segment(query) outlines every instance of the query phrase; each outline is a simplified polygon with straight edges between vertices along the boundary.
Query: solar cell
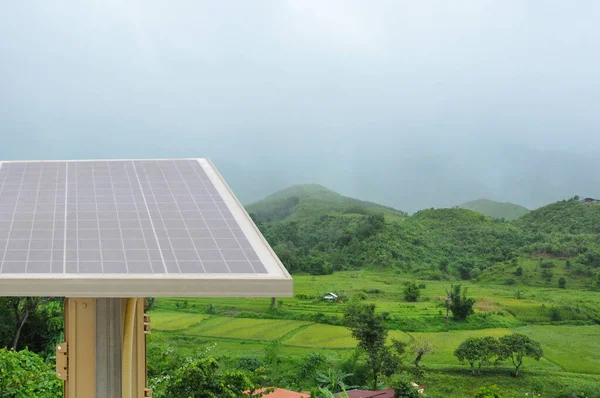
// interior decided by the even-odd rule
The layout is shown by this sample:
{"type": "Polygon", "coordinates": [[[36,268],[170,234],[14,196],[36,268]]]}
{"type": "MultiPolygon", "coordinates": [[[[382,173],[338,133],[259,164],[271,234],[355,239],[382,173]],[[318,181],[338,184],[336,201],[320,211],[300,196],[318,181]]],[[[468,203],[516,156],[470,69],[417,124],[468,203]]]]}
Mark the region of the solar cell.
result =
{"type": "Polygon", "coordinates": [[[191,280],[230,280],[238,275],[242,280],[279,279],[290,281],[288,274],[214,167],[208,159],[166,159],[159,160],[40,161],[36,162],[3,162],[0,166],[0,283],[9,280],[18,281],[19,276],[29,280],[80,280],[83,274],[91,282],[110,290],[103,281],[117,278],[133,280],[140,277],[191,280]]]}

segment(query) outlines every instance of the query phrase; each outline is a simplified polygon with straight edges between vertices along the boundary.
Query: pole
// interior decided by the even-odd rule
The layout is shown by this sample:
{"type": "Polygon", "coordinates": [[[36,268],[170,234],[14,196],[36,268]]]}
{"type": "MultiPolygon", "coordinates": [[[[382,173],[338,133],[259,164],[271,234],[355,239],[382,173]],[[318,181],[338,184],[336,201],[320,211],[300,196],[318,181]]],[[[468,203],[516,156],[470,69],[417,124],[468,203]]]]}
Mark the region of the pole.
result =
{"type": "Polygon", "coordinates": [[[149,319],[144,313],[144,298],[66,298],[65,303],[65,342],[57,345],[57,358],[56,373],[59,378],[65,381],[65,398],[143,398],[151,396],[151,391],[147,389],[146,368],[146,335],[150,329],[149,319]],[[129,393],[122,391],[125,387],[129,393]]]}

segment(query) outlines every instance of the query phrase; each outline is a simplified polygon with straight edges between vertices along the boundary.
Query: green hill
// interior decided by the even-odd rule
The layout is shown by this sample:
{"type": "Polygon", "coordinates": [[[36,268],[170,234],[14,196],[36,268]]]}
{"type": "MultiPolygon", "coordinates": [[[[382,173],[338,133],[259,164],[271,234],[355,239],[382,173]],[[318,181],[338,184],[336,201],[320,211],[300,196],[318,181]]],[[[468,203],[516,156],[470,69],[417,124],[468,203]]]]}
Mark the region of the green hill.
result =
{"type": "Polygon", "coordinates": [[[255,216],[255,219],[262,221],[272,221],[281,220],[291,217],[299,218],[319,214],[325,214],[332,211],[338,211],[348,213],[361,212],[365,210],[375,210],[383,213],[388,220],[400,219],[406,216],[404,212],[385,206],[344,196],[318,184],[306,184],[304,185],[295,185],[270,195],[264,199],[246,206],[247,211],[255,216]]]}
{"type": "Polygon", "coordinates": [[[529,231],[541,233],[552,233],[556,232],[560,233],[581,234],[600,234],[600,202],[585,203],[576,197],[569,200],[565,200],[542,207],[525,215],[518,220],[516,224],[529,231]]]}
{"type": "MultiPolygon", "coordinates": [[[[506,265],[535,258],[554,258],[563,261],[569,260],[573,268],[567,272],[586,286],[593,286],[600,263],[600,242],[596,231],[600,230],[600,205],[582,203],[577,200],[563,201],[529,213],[514,221],[508,222],[499,218],[493,218],[471,210],[458,208],[426,209],[409,216],[399,211],[373,203],[345,197],[320,185],[298,185],[276,193],[248,207],[261,230],[290,272],[295,273],[327,274],[335,271],[374,267],[392,269],[422,278],[445,279],[470,279],[494,275],[496,281],[505,273],[507,281],[513,277],[506,265]],[[485,271],[495,267],[503,270],[491,274],[485,271]],[[589,278],[585,284],[582,278],[589,278]]],[[[541,274],[526,282],[545,284],[541,274]]]]}
{"type": "Polygon", "coordinates": [[[502,218],[506,220],[514,220],[529,212],[529,209],[519,205],[507,202],[499,202],[487,199],[479,199],[472,201],[466,202],[457,206],[460,208],[472,210],[493,218],[502,218]]]}

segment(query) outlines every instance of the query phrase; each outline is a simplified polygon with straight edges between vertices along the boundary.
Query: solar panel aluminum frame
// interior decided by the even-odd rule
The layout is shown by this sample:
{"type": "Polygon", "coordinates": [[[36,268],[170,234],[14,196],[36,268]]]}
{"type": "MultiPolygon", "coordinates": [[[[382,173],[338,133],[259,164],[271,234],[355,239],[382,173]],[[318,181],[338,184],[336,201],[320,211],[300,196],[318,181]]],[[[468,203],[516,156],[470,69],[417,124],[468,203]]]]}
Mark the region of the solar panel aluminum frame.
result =
{"type": "MultiPolygon", "coordinates": [[[[268,273],[178,273],[127,273],[123,274],[43,273],[30,274],[24,273],[0,273],[0,296],[50,296],[73,297],[145,297],[149,296],[172,297],[292,297],[293,283],[290,275],[214,165],[208,158],[189,158],[176,160],[189,160],[198,162],[224,201],[266,269],[268,273]]],[[[173,159],[97,159],[99,160],[43,161],[44,162],[61,162],[160,161],[173,159]]],[[[0,164],[16,162],[23,163],[24,161],[5,161],[0,164]]]]}

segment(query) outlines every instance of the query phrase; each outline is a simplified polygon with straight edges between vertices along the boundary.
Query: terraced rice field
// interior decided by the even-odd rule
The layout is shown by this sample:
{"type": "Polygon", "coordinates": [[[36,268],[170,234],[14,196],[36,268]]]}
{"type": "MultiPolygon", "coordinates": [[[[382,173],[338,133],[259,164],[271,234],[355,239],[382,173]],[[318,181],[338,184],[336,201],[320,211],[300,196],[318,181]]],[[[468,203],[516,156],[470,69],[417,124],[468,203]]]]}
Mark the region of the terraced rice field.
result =
{"type": "Polygon", "coordinates": [[[186,329],[201,322],[209,317],[209,315],[192,313],[161,311],[152,311],[151,316],[152,328],[157,331],[181,331],[186,329]]]}
{"type": "Polygon", "coordinates": [[[291,332],[301,327],[308,325],[308,322],[279,320],[244,319],[225,317],[213,317],[198,325],[192,327],[186,330],[186,334],[231,339],[270,341],[282,338],[291,332]]]}

